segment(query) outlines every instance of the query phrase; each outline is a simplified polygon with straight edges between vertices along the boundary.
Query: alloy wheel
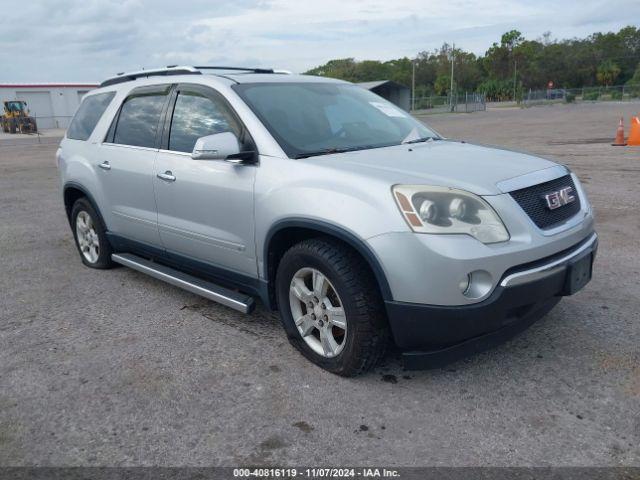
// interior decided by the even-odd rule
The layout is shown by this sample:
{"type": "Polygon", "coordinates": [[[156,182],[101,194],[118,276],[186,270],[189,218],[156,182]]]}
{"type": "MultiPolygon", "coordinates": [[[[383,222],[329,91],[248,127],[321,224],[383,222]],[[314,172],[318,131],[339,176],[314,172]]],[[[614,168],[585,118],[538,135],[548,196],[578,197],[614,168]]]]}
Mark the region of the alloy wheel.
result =
{"type": "Polygon", "coordinates": [[[85,211],[80,211],[76,217],[76,234],[79,247],[81,252],[85,259],[91,263],[96,263],[99,257],[100,251],[99,238],[93,224],[91,216],[85,211]]]}
{"type": "Polygon", "coordinates": [[[343,305],[337,292],[326,276],[317,269],[306,267],[297,271],[291,280],[289,297],[292,315],[296,326],[302,338],[315,353],[327,358],[335,357],[344,349],[347,333],[347,320],[343,305]]]}

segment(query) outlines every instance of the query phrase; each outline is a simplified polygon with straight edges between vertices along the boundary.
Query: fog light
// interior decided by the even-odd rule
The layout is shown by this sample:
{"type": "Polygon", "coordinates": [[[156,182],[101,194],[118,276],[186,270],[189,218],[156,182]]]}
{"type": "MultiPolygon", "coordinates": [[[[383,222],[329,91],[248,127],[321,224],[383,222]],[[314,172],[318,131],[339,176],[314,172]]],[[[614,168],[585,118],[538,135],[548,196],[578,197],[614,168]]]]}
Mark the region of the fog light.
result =
{"type": "MultiPolygon", "coordinates": [[[[463,292],[466,297],[472,299],[478,299],[483,297],[491,291],[493,287],[492,275],[488,272],[483,270],[477,270],[468,274],[467,287],[463,292]]],[[[461,281],[458,286],[462,287],[463,282],[461,281]]]]}
{"type": "Polygon", "coordinates": [[[458,285],[461,292],[464,294],[466,293],[469,287],[471,280],[471,275],[467,274],[464,278],[460,280],[459,285],[458,285]]]}

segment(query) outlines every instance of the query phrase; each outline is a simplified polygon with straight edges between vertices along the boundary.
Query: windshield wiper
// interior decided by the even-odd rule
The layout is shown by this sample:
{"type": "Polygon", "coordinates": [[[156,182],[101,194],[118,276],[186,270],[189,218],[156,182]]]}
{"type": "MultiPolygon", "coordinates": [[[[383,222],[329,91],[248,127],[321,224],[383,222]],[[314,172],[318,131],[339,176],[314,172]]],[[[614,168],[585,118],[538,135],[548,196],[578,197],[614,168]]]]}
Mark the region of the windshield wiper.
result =
{"type": "Polygon", "coordinates": [[[295,159],[308,158],[306,157],[325,155],[336,153],[339,153],[343,150],[336,148],[328,148],[322,150],[298,154],[294,157],[295,159]]]}
{"type": "Polygon", "coordinates": [[[307,152],[301,153],[295,156],[294,159],[309,158],[307,157],[326,155],[337,153],[342,153],[360,150],[370,149],[380,147],[373,145],[363,145],[365,146],[347,147],[332,147],[312,152],[307,152]]]}
{"type": "Polygon", "coordinates": [[[440,138],[438,137],[434,137],[430,136],[428,137],[424,137],[406,141],[403,141],[402,144],[412,144],[426,142],[431,140],[435,141],[436,140],[440,140],[440,138]]]}

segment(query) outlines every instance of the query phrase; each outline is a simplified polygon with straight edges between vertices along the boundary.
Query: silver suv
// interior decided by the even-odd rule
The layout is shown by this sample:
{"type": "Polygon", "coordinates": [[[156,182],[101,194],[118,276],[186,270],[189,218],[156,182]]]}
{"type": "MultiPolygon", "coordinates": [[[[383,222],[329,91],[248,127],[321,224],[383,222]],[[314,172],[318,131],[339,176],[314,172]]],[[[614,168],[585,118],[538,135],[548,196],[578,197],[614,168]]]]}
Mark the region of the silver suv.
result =
{"type": "Polygon", "coordinates": [[[362,88],[343,81],[264,70],[215,67],[172,67],[124,74],[107,80],[85,97],[57,152],[64,202],[82,262],[91,268],[108,268],[120,263],[240,311],[250,313],[256,297],[269,309],[278,310],[290,342],[309,360],[330,371],[348,377],[375,366],[391,340],[402,350],[406,368],[435,367],[493,345],[522,330],[549,311],[562,297],[576,292],[590,280],[597,243],[591,207],[577,177],[565,167],[539,157],[445,139],[391,103],[362,88]]]}

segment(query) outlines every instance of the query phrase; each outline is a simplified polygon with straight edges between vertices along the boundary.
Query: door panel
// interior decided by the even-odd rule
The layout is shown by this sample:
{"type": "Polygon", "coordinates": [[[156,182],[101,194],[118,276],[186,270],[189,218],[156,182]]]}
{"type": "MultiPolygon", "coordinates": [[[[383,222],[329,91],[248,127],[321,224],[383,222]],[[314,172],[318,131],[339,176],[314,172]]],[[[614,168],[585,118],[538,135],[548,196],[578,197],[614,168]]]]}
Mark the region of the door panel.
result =
{"type": "Polygon", "coordinates": [[[155,190],[160,236],[166,250],[220,267],[253,276],[257,275],[254,236],[253,193],[256,165],[236,165],[220,160],[193,160],[190,154],[198,137],[230,131],[243,141],[246,136],[240,121],[223,98],[213,89],[191,85],[178,85],[174,91],[169,109],[170,121],[165,124],[162,147],[156,160],[155,190]]]}
{"type": "Polygon", "coordinates": [[[95,167],[104,187],[104,194],[109,212],[109,230],[123,237],[156,247],[162,246],[157,224],[157,212],[154,192],[155,164],[162,130],[163,121],[168,104],[171,84],[140,87],[133,90],[127,97],[120,108],[110,128],[105,142],[100,145],[98,162],[95,167]]]}
{"type": "Polygon", "coordinates": [[[157,225],[157,215],[154,192],[154,164],[158,150],[146,148],[109,144],[102,144],[99,150],[99,159],[96,166],[97,174],[101,180],[110,219],[108,229],[112,232],[130,239],[160,247],[161,243],[157,225]],[[99,166],[104,162],[108,162],[109,170],[99,166]]]}
{"type": "Polygon", "coordinates": [[[176,181],[168,181],[155,177],[155,187],[159,229],[162,242],[166,250],[239,272],[256,275],[256,268],[254,239],[253,190],[255,171],[253,166],[234,165],[224,161],[192,160],[189,155],[160,151],[156,163],[156,173],[171,172],[176,181]]]}

